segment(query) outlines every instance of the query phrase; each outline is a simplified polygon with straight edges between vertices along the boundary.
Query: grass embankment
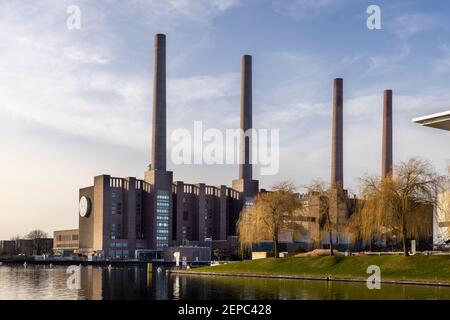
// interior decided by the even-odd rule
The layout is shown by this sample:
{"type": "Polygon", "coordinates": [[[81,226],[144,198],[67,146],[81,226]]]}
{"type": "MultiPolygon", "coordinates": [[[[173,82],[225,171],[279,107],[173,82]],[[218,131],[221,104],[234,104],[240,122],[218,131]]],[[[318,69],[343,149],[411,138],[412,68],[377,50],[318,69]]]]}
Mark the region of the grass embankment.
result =
{"type": "Polygon", "coordinates": [[[328,256],[324,257],[303,257],[281,258],[279,259],[271,258],[240,262],[211,267],[196,268],[190,271],[199,272],[232,273],[247,274],[293,276],[318,276],[323,277],[365,279],[369,276],[366,272],[368,265],[376,265],[380,267],[382,279],[440,282],[450,282],[450,256],[412,256],[408,257],[400,256],[369,256],[335,257],[328,256]]]}

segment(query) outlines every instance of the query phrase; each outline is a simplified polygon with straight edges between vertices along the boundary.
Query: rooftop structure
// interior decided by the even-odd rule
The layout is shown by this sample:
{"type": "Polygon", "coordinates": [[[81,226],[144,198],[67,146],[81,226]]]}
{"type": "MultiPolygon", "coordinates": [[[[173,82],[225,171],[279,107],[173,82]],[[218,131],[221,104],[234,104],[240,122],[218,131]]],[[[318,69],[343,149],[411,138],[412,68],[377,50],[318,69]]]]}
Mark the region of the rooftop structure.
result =
{"type": "Polygon", "coordinates": [[[450,110],[446,111],[429,115],[416,118],[415,117],[412,121],[416,123],[420,124],[424,126],[440,129],[450,131],[450,110]]]}

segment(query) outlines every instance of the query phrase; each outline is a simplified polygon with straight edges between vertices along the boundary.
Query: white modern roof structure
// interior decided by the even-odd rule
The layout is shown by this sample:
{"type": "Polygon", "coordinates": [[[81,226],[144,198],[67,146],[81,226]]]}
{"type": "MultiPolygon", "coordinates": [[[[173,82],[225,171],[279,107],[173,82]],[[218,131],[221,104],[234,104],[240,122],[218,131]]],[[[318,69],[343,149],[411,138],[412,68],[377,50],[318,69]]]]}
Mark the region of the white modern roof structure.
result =
{"type": "Polygon", "coordinates": [[[412,120],[413,122],[426,126],[445,130],[450,131],[450,110],[447,111],[416,118],[412,120]]]}

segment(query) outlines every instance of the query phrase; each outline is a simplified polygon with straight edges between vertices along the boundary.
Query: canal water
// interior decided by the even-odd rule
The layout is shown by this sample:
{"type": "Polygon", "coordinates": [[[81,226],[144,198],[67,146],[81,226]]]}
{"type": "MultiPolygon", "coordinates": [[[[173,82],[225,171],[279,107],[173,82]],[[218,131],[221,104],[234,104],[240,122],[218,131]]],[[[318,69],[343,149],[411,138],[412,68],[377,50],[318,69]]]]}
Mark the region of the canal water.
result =
{"type": "Polygon", "coordinates": [[[140,266],[114,267],[109,269],[103,267],[85,266],[72,273],[68,273],[67,267],[61,266],[54,267],[29,265],[29,267],[1,265],[0,270],[0,300],[11,299],[31,299],[35,300],[50,299],[75,299],[88,300],[134,299],[155,300],[200,299],[204,300],[213,299],[225,300],[232,299],[334,299],[450,299],[450,287],[431,287],[423,286],[382,284],[381,290],[368,290],[364,283],[330,282],[320,281],[271,279],[189,275],[170,275],[155,272],[147,273],[146,267],[140,266]]]}

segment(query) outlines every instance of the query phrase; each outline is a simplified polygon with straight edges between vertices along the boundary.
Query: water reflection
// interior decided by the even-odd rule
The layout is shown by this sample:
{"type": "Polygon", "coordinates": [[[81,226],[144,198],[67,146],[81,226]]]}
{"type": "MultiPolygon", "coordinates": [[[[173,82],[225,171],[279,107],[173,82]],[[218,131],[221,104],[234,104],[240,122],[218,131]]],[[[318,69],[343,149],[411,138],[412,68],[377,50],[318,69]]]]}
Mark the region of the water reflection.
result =
{"type": "Polygon", "coordinates": [[[88,266],[80,268],[80,288],[76,290],[70,290],[67,286],[67,280],[70,275],[66,273],[66,267],[59,266],[52,268],[41,266],[0,266],[0,299],[80,299],[99,300],[134,299],[157,300],[180,299],[218,299],[222,300],[231,299],[243,300],[248,299],[277,299],[281,300],[304,299],[450,299],[450,287],[438,287],[395,285],[389,285],[383,284],[381,290],[368,290],[364,283],[355,283],[270,279],[201,276],[195,275],[167,275],[163,272],[159,273],[153,272],[147,273],[146,267],[136,266],[107,268],[88,266]]]}

